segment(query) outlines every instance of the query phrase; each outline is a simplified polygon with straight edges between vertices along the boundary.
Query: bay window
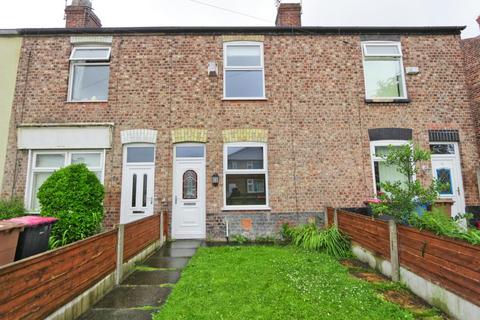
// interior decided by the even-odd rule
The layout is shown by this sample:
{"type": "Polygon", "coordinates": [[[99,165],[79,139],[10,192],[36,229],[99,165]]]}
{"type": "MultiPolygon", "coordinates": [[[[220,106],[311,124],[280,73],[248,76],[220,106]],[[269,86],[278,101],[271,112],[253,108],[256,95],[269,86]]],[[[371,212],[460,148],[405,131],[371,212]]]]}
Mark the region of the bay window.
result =
{"type": "Polygon", "coordinates": [[[225,196],[224,209],[268,209],[268,190],[267,167],[266,145],[262,143],[229,143],[224,146],[224,192],[225,196]]]}
{"type": "Polygon", "coordinates": [[[37,196],[38,191],[41,186],[53,172],[67,165],[79,163],[84,163],[90,171],[94,173],[101,182],[103,182],[104,170],[104,151],[93,150],[81,151],[75,151],[60,150],[56,151],[33,151],[31,155],[31,159],[29,177],[29,182],[27,185],[27,209],[32,212],[40,212],[40,205],[37,196]]]}
{"type": "Polygon", "coordinates": [[[407,99],[405,77],[403,65],[401,47],[399,42],[372,42],[362,42],[363,61],[366,95],[366,99],[379,100],[407,99]]]}

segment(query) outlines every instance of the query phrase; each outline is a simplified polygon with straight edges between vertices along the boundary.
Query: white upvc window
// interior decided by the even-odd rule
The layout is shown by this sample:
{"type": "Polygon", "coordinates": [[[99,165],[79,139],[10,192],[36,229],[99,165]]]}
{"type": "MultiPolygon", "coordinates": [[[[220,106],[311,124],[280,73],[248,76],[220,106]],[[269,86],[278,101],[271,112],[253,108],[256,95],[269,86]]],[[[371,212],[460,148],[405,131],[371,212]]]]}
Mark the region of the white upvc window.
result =
{"type": "Polygon", "coordinates": [[[68,101],[77,102],[108,101],[109,69],[109,64],[111,47],[74,47],[70,56],[70,74],[68,94],[68,101]]]}
{"type": "Polygon", "coordinates": [[[268,210],[268,177],[267,148],[265,143],[249,142],[238,142],[224,144],[224,210],[268,210]]]}
{"type": "Polygon", "coordinates": [[[26,193],[26,207],[29,212],[40,212],[40,205],[37,197],[37,193],[40,187],[53,172],[67,165],[79,163],[85,163],[89,170],[95,173],[99,180],[103,183],[104,175],[104,150],[48,150],[43,151],[34,151],[30,152],[29,172],[28,173],[26,193]]]}
{"type": "Polygon", "coordinates": [[[387,165],[383,156],[387,154],[390,146],[394,148],[398,147],[403,146],[410,142],[403,140],[381,140],[379,141],[370,141],[371,157],[371,161],[373,176],[373,181],[374,189],[376,194],[384,191],[381,187],[381,183],[390,182],[392,183],[398,181],[407,182],[407,177],[398,171],[396,167],[387,165]]]}
{"type": "Polygon", "coordinates": [[[402,50],[399,42],[372,41],[362,42],[363,63],[366,99],[377,100],[384,100],[389,101],[397,99],[408,99],[405,78],[405,74],[403,65],[402,50]]]}
{"type": "Polygon", "coordinates": [[[237,41],[239,42],[224,42],[224,99],[231,100],[258,100],[265,99],[265,85],[264,64],[263,43],[259,42],[237,41]]]}

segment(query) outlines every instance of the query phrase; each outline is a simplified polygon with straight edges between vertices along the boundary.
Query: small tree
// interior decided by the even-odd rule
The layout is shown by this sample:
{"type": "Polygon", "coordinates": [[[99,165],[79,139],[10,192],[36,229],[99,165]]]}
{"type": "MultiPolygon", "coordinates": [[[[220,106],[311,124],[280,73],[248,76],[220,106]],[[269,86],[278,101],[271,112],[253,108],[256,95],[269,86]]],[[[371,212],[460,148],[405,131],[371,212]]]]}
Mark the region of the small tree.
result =
{"type": "Polygon", "coordinates": [[[418,172],[418,168],[417,164],[422,161],[426,161],[430,160],[430,152],[422,150],[411,142],[407,144],[399,147],[389,146],[386,154],[380,156],[384,159],[387,166],[393,166],[400,173],[406,177],[407,182],[395,181],[389,181],[381,183],[381,188],[385,191],[378,196],[383,202],[376,204],[372,204],[372,209],[375,215],[384,214],[391,215],[395,220],[404,222],[408,220],[418,206],[432,203],[438,196],[438,191],[440,187],[434,179],[428,187],[423,187],[419,180],[414,179],[418,172]]]}
{"type": "Polygon", "coordinates": [[[94,173],[88,170],[84,164],[74,164],[63,168],[55,172],[42,184],[37,195],[41,206],[41,215],[57,217],[59,220],[54,226],[51,234],[53,246],[63,245],[86,238],[100,231],[101,223],[103,219],[103,208],[104,188],[94,173]]]}

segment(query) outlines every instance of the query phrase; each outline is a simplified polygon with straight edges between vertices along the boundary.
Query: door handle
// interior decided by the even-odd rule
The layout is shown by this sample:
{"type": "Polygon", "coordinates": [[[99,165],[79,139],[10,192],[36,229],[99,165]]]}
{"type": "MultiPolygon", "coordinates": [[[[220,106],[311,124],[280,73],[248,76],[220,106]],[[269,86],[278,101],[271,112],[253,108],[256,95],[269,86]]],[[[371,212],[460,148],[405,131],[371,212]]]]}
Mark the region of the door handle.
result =
{"type": "Polygon", "coordinates": [[[461,188],[457,187],[457,194],[460,195],[460,189],[461,188]]]}
{"type": "Polygon", "coordinates": [[[175,194],[175,204],[177,204],[177,196],[175,194]]]}

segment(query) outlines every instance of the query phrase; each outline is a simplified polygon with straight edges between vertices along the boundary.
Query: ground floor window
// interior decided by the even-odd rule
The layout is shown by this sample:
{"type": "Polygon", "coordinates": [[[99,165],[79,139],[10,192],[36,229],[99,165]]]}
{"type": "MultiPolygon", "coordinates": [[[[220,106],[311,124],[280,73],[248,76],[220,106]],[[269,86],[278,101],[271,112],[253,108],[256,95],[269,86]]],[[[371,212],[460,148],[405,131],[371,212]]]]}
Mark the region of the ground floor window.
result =
{"type": "Polygon", "coordinates": [[[78,151],[68,150],[48,151],[35,151],[31,152],[30,172],[28,173],[27,192],[27,210],[34,212],[39,212],[40,206],[37,197],[37,193],[40,187],[52,173],[61,168],[70,164],[83,163],[93,172],[94,172],[101,182],[103,183],[104,171],[104,150],[86,150],[78,151]]]}
{"type": "Polygon", "coordinates": [[[383,192],[381,185],[386,182],[397,182],[395,181],[407,182],[407,177],[398,171],[397,166],[387,165],[383,157],[388,151],[390,147],[395,149],[399,147],[408,143],[408,141],[396,140],[383,140],[381,141],[371,141],[371,152],[372,166],[374,177],[374,189],[376,193],[383,192]]]}
{"type": "Polygon", "coordinates": [[[241,143],[230,143],[225,145],[224,152],[225,201],[224,204],[226,209],[265,209],[268,205],[268,183],[267,174],[268,170],[267,166],[266,145],[263,143],[250,143],[245,142],[241,143]]]}

